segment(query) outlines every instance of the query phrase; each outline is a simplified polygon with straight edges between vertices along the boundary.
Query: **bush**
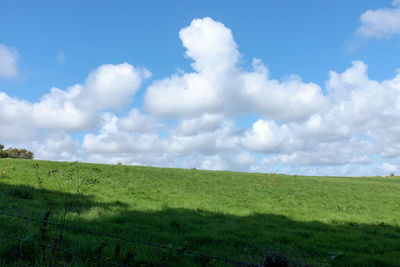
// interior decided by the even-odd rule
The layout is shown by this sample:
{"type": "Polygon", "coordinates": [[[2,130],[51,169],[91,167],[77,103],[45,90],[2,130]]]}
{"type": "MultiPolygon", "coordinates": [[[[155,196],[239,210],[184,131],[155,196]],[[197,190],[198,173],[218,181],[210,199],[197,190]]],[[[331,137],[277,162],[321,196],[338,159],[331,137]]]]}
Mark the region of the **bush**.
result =
{"type": "Polygon", "coordinates": [[[4,151],[0,150],[0,158],[6,158],[7,157],[7,153],[4,151]]]}
{"type": "Polygon", "coordinates": [[[6,157],[12,158],[29,159],[33,159],[34,154],[31,152],[25,149],[9,148],[5,150],[2,149],[4,149],[4,145],[0,144],[0,158],[8,158],[6,157]]]}
{"type": "Polygon", "coordinates": [[[4,158],[7,157],[7,153],[2,149],[4,149],[4,145],[0,144],[0,158],[4,158]]]}

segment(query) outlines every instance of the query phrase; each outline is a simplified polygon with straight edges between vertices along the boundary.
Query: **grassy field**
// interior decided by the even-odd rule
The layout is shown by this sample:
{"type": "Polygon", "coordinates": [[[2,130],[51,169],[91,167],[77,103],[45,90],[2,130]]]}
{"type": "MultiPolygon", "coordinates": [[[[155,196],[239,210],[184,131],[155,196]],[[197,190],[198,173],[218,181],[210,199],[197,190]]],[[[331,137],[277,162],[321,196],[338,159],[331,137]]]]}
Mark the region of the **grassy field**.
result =
{"type": "MultiPolygon", "coordinates": [[[[266,256],[287,258],[292,266],[400,266],[400,177],[364,177],[354,178],[332,177],[309,177],[274,174],[262,174],[207,171],[131,166],[55,162],[28,160],[0,159],[0,211],[41,219],[51,209],[49,221],[83,229],[115,235],[141,242],[149,242],[244,262],[261,264],[266,256]]],[[[89,258],[96,257],[119,263],[151,265],[161,263],[172,266],[205,265],[223,265],[227,262],[171,252],[167,249],[162,249],[96,236],[64,228],[62,248],[66,250],[59,258],[58,263],[68,266],[95,265],[89,258]],[[68,255],[69,251],[76,256],[68,255]]],[[[57,242],[52,240],[60,236],[60,229],[0,214],[0,257],[4,265],[27,263],[39,265],[45,260],[56,258],[57,253],[49,249],[57,242]],[[48,247],[48,251],[42,248],[43,243],[48,247]],[[3,237],[14,237],[18,240],[7,239],[3,237]]]]}

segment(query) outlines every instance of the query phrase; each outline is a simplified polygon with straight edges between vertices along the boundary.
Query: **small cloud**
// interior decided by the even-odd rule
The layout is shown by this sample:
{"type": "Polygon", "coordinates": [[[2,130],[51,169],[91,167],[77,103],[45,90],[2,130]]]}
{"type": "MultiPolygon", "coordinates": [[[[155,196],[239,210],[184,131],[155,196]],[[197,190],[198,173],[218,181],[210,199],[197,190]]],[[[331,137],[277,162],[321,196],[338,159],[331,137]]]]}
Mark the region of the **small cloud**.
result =
{"type": "Polygon", "coordinates": [[[375,10],[368,10],[360,16],[361,25],[358,29],[356,33],[362,36],[381,39],[382,38],[388,38],[396,34],[400,34],[400,0],[395,0],[392,2],[393,8],[382,8],[375,10]]]}
{"type": "Polygon", "coordinates": [[[66,57],[63,51],[60,51],[57,55],[57,62],[61,63],[65,63],[66,61],[66,57]]]}
{"type": "Polygon", "coordinates": [[[0,76],[7,77],[14,77],[18,75],[18,71],[17,62],[19,56],[17,51],[16,49],[12,47],[8,47],[3,44],[0,44],[0,76]]]}

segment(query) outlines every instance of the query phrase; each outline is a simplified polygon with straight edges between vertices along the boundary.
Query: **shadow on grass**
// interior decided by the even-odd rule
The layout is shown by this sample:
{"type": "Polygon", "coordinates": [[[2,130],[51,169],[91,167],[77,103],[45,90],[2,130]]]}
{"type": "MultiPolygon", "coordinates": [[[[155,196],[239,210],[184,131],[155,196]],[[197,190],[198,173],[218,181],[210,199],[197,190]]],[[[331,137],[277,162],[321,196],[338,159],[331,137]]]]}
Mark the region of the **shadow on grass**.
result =
{"type": "Polygon", "coordinates": [[[25,205],[29,205],[29,214],[42,213],[51,208],[62,209],[66,206],[71,206],[71,212],[79,213],[84,212],[91,208],[96,207],[107,209],[118,207],[127,208],[126,204],[118,201],[111,203],[102,203],[94,201],[92,195],[80,195],[75,199],[76,195],[72,193],[68,193],[37,188],[24,185],[13,185],[5,184],[0,182],[0,209],[9,208],[16,208],[14,209],[26,208],[25,205]]]}
{"type": "MultiPolygon", "coordinates": [[[[157,211],[142,211],[128,210],[128,206],[121,202],[109,203],[98,203],[89,196],[82,196],[74,209],[76,216],[68,217],[67,224],[74,227],[115,235],[134,240],[181,247],[187,246],[188,250],[219,256],[246,262],[261,263],[267,254],[274,252],[284,255],[294,264],[303,265],[314,265],[400,266],[400,228],[384,224],[360,224],[348,222],[344,223],[298,222],[284,216],[272,214],[256,214],[248,216],[239,216],[215,213],[202,210],[195,210],[165,207],[157,211]],[[101,212],[92,219],[79,215],[97,208],[101,212]]],[[[101,253],[111,255],[116,253],[115,244],[121,245],[125,255],[130,251],[134,263],[155,264],[166,256],[168,251],[160,252],[155,249],[116,240],[111,241],[105,238],[66,229],[65,242],[86,255],[92,254],[103,245],[101,253]]],[[[71,199],[74,195],[53,191],[45,191],[26,186],[15,186],[0,184],[1,210],[14,205],[19,213],[38,218],[42,217],[47,208],[45,199],[52,198],[60,208],[66,200],[71,199]]],[[[27,232],[24,222],[18,221],[19,231],[12,225],[17,222],[11,218],[0,215],[0,224],[7,227],[3,227],[3,232],[9,231],[15,235],[27,232]]],[[[186,259],[190,264],[197,265],[213,264],[214,263],[186,259]]],[[[26,223],[37,232],[40,227],[30,223],[26,223]]],[[[10,251],[2,244],[3,256],[10,251]]],[[[171,265],[177,264],[176,259],[171,265]]]]}

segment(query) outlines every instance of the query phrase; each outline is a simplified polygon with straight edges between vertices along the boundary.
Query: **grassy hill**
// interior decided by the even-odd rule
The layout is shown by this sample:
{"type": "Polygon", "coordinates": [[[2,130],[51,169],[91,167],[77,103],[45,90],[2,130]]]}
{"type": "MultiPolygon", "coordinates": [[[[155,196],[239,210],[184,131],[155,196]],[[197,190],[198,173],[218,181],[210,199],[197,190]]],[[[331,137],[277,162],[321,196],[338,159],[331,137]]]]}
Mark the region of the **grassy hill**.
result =
{"type": "Polygon", "coordinates": [[[289,259],[290,265],[343,266],[400,266],[400,177],[362,177],[354,178],[332,177],[310,177],[270,174],[237,173],[224,171],[207,171],[116,165],[107,165],[8,159],[0,159],[0,212],[38,219],[38,222],[0,214],[0,265],[28,263],[40,265],[46,262],[69,266],[101,264],[95,258],[104,260],[103,265],[119,264],[134,265],[142,264],[147,265],[162,263],[166,265],[225,265],[230,263],[221,260],[187,254],[187,251],[227,258],[243,262],[260,264],[266,259],[289,259]],[[69,227],[119,236],[139,243],[115,239],[74,230],[69,227]],[[46,223],[44,217],[47,211],[50,223],[63,224],[61,248],[56,245],[60,236],[60,228],[46,223]],[[176,251],[166,248],[151,247],[156,244],[181,250],[176,251]]]}

